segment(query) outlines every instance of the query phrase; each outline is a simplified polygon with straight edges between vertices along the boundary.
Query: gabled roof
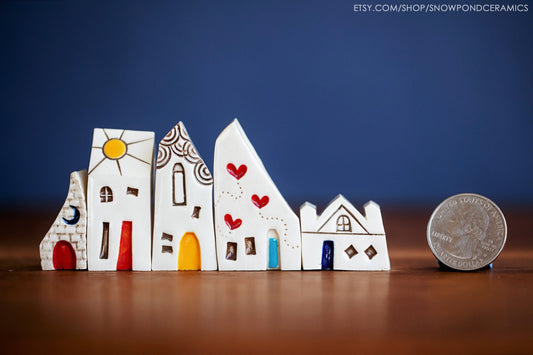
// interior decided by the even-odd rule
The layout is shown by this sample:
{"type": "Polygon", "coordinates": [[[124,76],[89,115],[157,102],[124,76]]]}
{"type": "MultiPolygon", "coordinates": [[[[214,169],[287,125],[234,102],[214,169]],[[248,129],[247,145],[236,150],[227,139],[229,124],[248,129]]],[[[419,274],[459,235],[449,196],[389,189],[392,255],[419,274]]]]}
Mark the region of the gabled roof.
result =
{"type": "Polygon", "coordinates": [[[369,233],[366,218],[343,196],[339,194],[332,200],[328,206],[323,212],[318,219],[318,227],[317,232],[321,231],[324,226],[328,223],[339,210],[344,209],[362,228],[366,233],[369,233]]]}

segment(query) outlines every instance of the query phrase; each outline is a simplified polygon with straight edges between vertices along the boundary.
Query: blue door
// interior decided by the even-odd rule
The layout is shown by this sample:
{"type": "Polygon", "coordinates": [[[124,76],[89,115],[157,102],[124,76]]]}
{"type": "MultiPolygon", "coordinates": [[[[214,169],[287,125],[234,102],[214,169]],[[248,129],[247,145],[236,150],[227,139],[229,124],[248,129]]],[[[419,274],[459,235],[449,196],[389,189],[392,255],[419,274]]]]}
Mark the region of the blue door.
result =
{"type": "Polygon", "coordinates": [[[271,268],[277,268],[279,264],[278,257],[278,242],[277,238],[270,238],[269,241],[269,260],[268,267],[271,268]]]}
{"type": "Polygon", "coordinates": [[[322,270],[333,270],[333,254],[334,248],[333,241],[325,241],[323,242],[322,263],[322,270]]]}

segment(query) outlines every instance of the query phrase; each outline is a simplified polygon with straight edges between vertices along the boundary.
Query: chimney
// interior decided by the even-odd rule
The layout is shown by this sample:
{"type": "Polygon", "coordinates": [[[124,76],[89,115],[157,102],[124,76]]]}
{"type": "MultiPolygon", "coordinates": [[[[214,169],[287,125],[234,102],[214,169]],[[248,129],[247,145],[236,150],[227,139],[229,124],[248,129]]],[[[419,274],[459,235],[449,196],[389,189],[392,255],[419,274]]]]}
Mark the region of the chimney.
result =
{"type": "Polygon", "coordinates": [[[368,201],[364,206],[365,212],[365,217],[367,221],[368,232],[374,234],[385,234],[380,207],[378,204],[372,201],[368,201]]]}
{"type": "Polygon", "coordinates": [[[316,206],[308,202],[306,202],[300,206],[300,223],[302,232],[315,232],[318,228],[317,224],[318,218],[316,212],[316,206]]]}

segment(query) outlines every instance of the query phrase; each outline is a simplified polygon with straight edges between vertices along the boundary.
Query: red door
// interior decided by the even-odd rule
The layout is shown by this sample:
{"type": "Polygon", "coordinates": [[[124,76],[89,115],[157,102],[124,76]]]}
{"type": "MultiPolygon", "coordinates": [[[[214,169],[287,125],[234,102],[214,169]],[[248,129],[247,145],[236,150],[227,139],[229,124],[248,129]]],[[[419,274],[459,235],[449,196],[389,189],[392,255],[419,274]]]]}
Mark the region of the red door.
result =
{"type": "Polygon", "coordinates": [[[54,269],[59,270],[69,269],[71,270],[76,269],[76,257],[75,252],[72,246],[69,242],[65,241],[60,241],[56,243],[53,252],[53,263],[54,269]]]}
{"type": "Polygon", "coordinates": [[[117,270],[132,270],[132,221],[123,221],[122,225],[120,245],[119,250],[119,254],[117,264],[117,270]]]}

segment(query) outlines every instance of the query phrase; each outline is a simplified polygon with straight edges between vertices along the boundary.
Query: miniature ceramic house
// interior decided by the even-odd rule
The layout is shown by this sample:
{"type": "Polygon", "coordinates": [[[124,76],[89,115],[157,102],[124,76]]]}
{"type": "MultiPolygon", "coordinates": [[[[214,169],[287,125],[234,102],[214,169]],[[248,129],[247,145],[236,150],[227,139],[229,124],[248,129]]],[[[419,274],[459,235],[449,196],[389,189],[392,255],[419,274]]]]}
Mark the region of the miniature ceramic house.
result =
{"type": "Polygon", "coordinates": [[[65,202],[59,214],[40,244],[40,253],[42,270],[79,269],[87,269],[86,236],[87,210],[86,205],[87,177],[87,170],[71,172],[69,191],[65,202]]]}
{"type": "Polygon", "coordinates": [[[88,178],[88,235],[87,246],[89,270],[151,270],[151,184],[154,138],[154,132],[107,129],[95,129],[93,139],[88,178]]]}
{"type": "Polygon", "coordinates": [[[328,206],[321,215],[317,216],[316,206],[306,202],[300,207],[300,215],[302,238],[302,254],[304,270],[389,270],[390,266],[384,229],[379,205],[371,201],[365,205],[365,218],[360,214],[346,198],[339,194],[328,206]]]}
{"type": "Polygon", "coordinates": [[[183,123],[179,122],[162,140],[159,144],[155,185],[155,192],[153,248],[152,270],[217,270],[213,220],[212,199],[213,180],[210,173],[190,139],[183,123]]]}
{"type": "Polygon", "coordinates": [[[301,270],[301,242],[298,217],[294,213],[284,199],[271,179],[263,164],[241,127],[238,121],[234,120],[219,136],[215,145],[214,168],[214,179],[215,229],[219,270],[263,270],[268,269],[301,270]]]}

